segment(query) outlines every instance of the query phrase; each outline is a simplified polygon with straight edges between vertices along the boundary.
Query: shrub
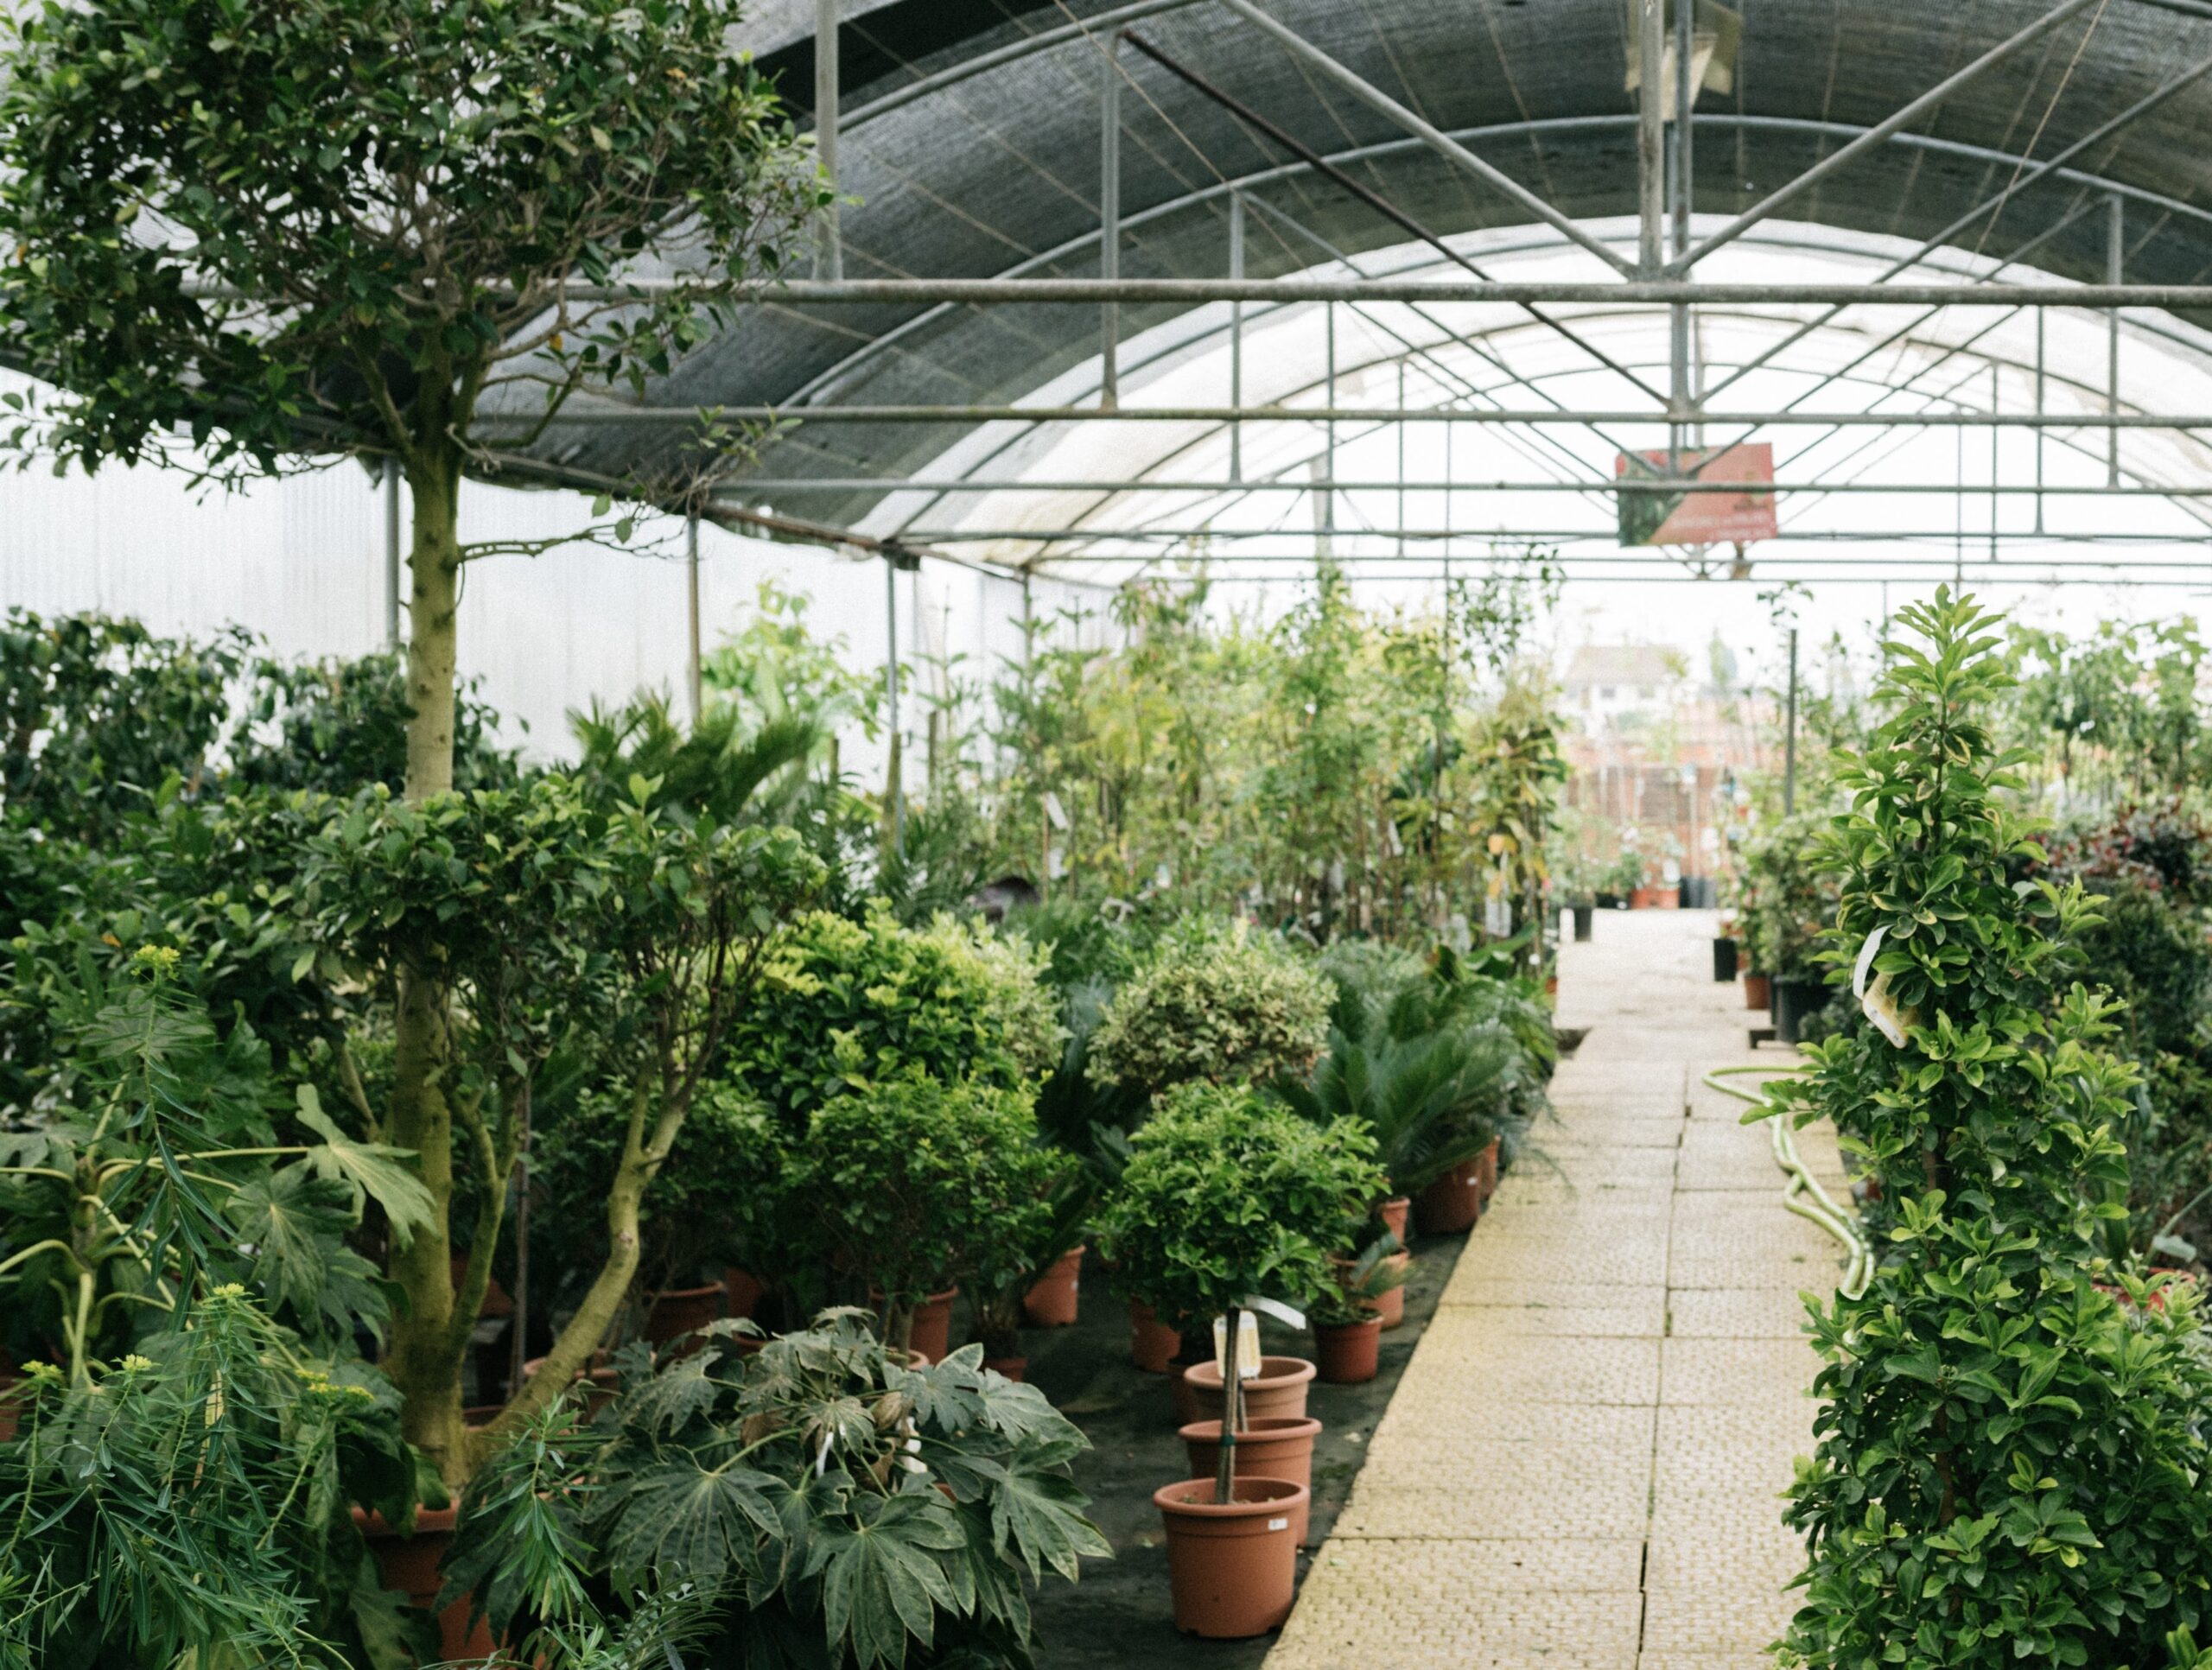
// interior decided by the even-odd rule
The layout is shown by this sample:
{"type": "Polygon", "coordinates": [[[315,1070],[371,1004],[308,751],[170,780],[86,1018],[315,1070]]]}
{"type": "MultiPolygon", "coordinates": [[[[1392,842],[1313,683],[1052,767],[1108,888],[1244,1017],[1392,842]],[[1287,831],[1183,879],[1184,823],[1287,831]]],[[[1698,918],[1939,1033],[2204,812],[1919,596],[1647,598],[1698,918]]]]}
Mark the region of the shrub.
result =
{"type": "Polygon", "coordinates": [[[1024,1588],[1050,1571],[1073,1581],[1082,1558],[1110,1555],[1069,1474],[1088,1442],[1038,1391],[979,1368],[980,1348],[965,1347],[943,1364],[918,1371],[893,1362],[858,1311],[834,1311],[733,1365],[718,1340],[649,1375],[641,1352],[626,1354],[623,1390],[588,1445],[518,1445],[472,1486],[449,1571],[492,1598],[491,1623],[511,1638],[536,1616],[583,1610],[576,1572],[607,1572],[617,1596],[664,1596],[691,1587],[709,1608],[708,1662],[750,1665],[1020,1667],[1031,1663],[1031,1618],[1024,1588]]]}
{"type": "Polygon", "coordinates": [[[1193,1079],[1218,1083],[1254,1083],[1308,1072],[1325,1044],[1331,996],[1327,985],[1274,937],[1249,932],[1243,924],[1189,918],[1176,926],[1111,1001],[1091,1039],[1088,1072],[1095,1083],[1126,1087],[1149,1096],[1193,1079]]]}
{"type": "Polygon", "coordinates": [[[1018,1245],[1033,1238],[1051,1213],[1047,1196],[1065,1160],[1038,1144],[1031,1092],[972,1082],[951,1083],[909,1076],[867,1084],[817,1107],[793,1152],[783,1187],[787,1201],[785,1221],[806,1229],[840,1274],[871,1282],[890,1309],[887,1337],[904,1345],[913,1307],[932,1292],[975,1272],[988,1259],[995,1239],[1018,1245]]]}
{"type": "Polygon", "coordinates": [[[1055,1001],[1039,981],[1044,960],[1023,942],[945,918],[918,931],[903,927],[885,910],[876,908],[861,923],[818,911],[799,918],[775,936],[757,993],[733,1025],[723,1070],[766,1100],[794,1131],[818,1106],[871,1082],[910,1075],[1012,1088],[1047,1071],[1058,1059],[1062,1036],[1055,1001]]]}
{"type": "Polygon", "coordinates": [[[1239,1308],[1254,1295],[1306,1305],[1330,1286],[1330,1256],[1348,1248],[1388,1184],[1369,1133],[1355,1121],[1341,1119],[1318,1125],[1248,1089],[1192,1083],[1168,1092],[1132,1142],[1132,1155],[1103,1216],[1102,1250],[1120,1267],[1121,1279],[1167,1318],[1201,1320],[1239,1308]]]}
{"type": "Polygon", "coordinates": [[[1897,647],[1882,691],[1894,714],[1837,778],[1852,800],[1822,849],[1843,885],[1831,949],[1853,956],[1878,933],[1866,1005],[1878,1023],[1808,1049],[1807,1077],[1777,1094],[1794,1119],[1833,1118],[1879,1184],[1894,1216],[1881,1261],[1862,1296],[1810,1302],[1812,1336],[1822,1352],[1816,1457],[1801,1466],[1788,1517],[1808,1539],[1804,1601],[1781,1645],[1784,1663],[1821,1667],[2151,1666],[2169,1631],[2201,1625],[2212,1590],[2212,1500],[2205,1493],[2212,1381],[2194,1294],[2169,1286],[2155,1307],[2135,1280],[2125,1306],[2097,1285],[2115,1280],[2099,1253],[2101,1226],[2123,1213],[2127,1154],[2113,1133],[2137,1082],[2134,1069],[2113,1053],[2114,1006],[2079,985],[2058,991],[2070,943],[2095,920],[2095,905],[2076,887],[2013,884],[2012,864],[2040,854],[2004,801],[2015,755],[1997,755],[1980,716],[2010,682],[1993,655],[1992,617],[1945,589],[1899,618],[1925,645],[1897,647]]]}

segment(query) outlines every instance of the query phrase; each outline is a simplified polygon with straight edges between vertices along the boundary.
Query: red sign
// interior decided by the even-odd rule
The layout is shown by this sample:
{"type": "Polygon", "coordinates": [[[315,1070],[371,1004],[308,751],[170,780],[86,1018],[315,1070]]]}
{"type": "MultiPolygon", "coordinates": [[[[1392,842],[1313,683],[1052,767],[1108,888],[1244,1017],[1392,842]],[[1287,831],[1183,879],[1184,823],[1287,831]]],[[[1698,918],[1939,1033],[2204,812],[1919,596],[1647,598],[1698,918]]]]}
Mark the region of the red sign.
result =
{"type": "Polygon", "coordinates": [[[1713,451],[1685,448],[1678,454],[1678,468],[1669,469],[1669,454],[1663,449],[1616,456],[1616,480],[1649,481],[1652,486],[1618,492],[1618,533],[1621,545],[1700,546],[1750,543],[1777,536],[1772,448],[1770,443],[1746,443],[1713,451]],[[1688,490],[1692,485],[1705,484],[1755,484],[1720,490],[1688,490]]]}

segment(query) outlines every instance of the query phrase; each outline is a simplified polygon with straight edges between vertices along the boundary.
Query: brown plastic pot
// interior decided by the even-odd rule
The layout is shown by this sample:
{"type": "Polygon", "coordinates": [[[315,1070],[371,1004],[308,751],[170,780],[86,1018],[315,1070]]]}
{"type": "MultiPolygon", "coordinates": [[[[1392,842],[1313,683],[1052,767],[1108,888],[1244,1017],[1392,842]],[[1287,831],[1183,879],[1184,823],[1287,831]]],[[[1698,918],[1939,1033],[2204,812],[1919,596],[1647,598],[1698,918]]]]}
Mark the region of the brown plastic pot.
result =
{"type": "Polygon", "coordinates": [[[1285,1481],[1252,1476],[1234,1480],[1230,1502],[1217,1502],[1213,1479],[1198,1478],[1169,1484],[1154,1494],[1166,1528],[1174,1617],[1178,1629],[1207,1639],[1241,1639],[1279,1629],[1290,1613],[1295,1592],[1296,1514],[1311,1502],[1309,1489],[1285,1481]]]}
{"type": "Polygon", "coordinates": [[[910,1349],[932,1362],[943,1361],[949,1353],[952,1303],[959,1292],[957,1286],[932,1295],[914,1310],[912,1325],[908,1342],[910,1349]]]}
{"type": "MultiPolygon", "coordinates": [[[[1243,1382],[1246,1422],[1273,1417],[1303,1417],[1306,1413],[1307,1388],[1317,1373],[1314,1363],[1298,1357],[1267,1356],[1262,1357],[1259,1375],[1243,1382]]],[[[1175,1382],[1179,1426],[1218,1415],[1222,1403],[1222,1378],[1219,1368],[1209,1361],[1188,1366],[1175,1382]]]]}
{"type": "Polygon", "coordinates": [[[1179,1330],[1160,1322],[1152,1305],[1133,1299],[1128,1305],[1132,1356],[1135,1366],[1144,1373],[1170,1374],[1175,1357],[1182,1349],[1179,1330]]]}
{"type": "Polygon", "coordinates": [[[1501,1140],[1494,1136],[1475,1158],[1477,1171],[1477,1185],[1482,1205],[1487,1207],[1498,1185],[1501,1147],[1501,1140]]]}
{"type": "Polygon", "coordinates": [[[1639,886],[1633,889],[1630,895],[1630,909],[1641,910],[1653,908],[1656,905],[1657,890],[1650,887],[1639,886]]]}
{"type": "Polygon", "coordinates": [[[749,1271],[734,1265],[727,1265],[724,1269],[723,1280],[727,1316],[733,1318],[752,1318],[767,1292],[769,1284],[749,1271]]]}
{"type": "Polygon", "coordinates": [[[1039,1327],[1059,1327],[1075,1324],[1078,1315],[1079,1272],[1086,1248],[1079,1245],[1061,1256],[1027,1292],[1023,1300],[1024,1317],[1028,1324],[1039,1327]]]}
{"type": "Polygon", "coordinates": [[[1765,973],[1748,972],[1743,975],[1743,989],[1746,1009],[1757,1011],[1769,1010],[1771,1006],[1771,991],[1770,976],[1765,973]]]}
{"type": "Polygon", "coordinates": [[[1411,1202],[1409,1197],[1397,1196],[1379,1203],[1374,1215],[1402,1245],[1410,1245],[1409,1225],[1411,1202]]]}
{"type": "Polygon", "coordinates": [[[719,1318],[727,1292],[723,1284],[716,1283],[698,1286],[661,1291],[649,1296],[644,1330],[646,1339],[656,1345],[666,1344],[692,1334],[719,1318]]]}
{"type": "MultiPolygon", "coordinates": [[[[384,1589],[404,1594],[410,1607],[429,1610],[443,1585],[438,1567],[452,1541],[457,1509],[418,1508],[412,1535],[402,1535],[379,1516],[355,1507],[351,1513],[378,1565],[384,1589]]],[[[436,1613],[442,1659],[453,1662],[491,1660],[499,1649],[484,1620],[470,1621],[473,1600],[466,1596],[436,1613]]]]}
{"type": "Polygon", "coordinates": [[[1027,1360],[1026,1355],[999,1357],[984,1357],[983,1367],[999,1374],[1008,1381],[1019,1382],[1025,1381],[1027,1360]]]}
{"type": "Polygon", "coordinates": [[[1374,1380],[1379,1370],[1380,1335],[1385,1324],[1380,1316],[1359,1323],[1338,1325],[1317,1324],[1314,1329],[1318,1377],[1330,1384],[1355,1384],[1374,1380]]]}
{"type": "Polygon", "coordinates": [[[13,1441],[18,1430],[22,1397],[23,1377],[17,1371],[12,1357],[4,1351],[0,1351],[0,1445],[13,1441]]]}
{"type": "MultiPolygon", "coordinates": [[[[1317,1419],[1272,1417],[1252,1422],[1237,1433],[1234,1464],[1236,1477],[1266,1477],[1310,1488],[1312,1454],[1323,1426],[1317,1419]]],[[[1178,1432],[1185,1443],[1192,1476],[1211,1478],[1217,1475],[1221,1424],[1217,1419],[1185,1424],[1178,1432]]],[[[1294,1514],[1294,1537],[1300,1546],[1306,1543],[1309,1503],[1300,1505],[1294,1514]]]]}
{"type": "Polygon", "coordinates": [[[1471,1159],[1460,1163],[1423,1189],[1418,1198],[1418,1216],[1425,1234],[1461,1234],[1471,1229],[1478,1220],[1482,1205],[1477,1163],[1471,1159]]]}

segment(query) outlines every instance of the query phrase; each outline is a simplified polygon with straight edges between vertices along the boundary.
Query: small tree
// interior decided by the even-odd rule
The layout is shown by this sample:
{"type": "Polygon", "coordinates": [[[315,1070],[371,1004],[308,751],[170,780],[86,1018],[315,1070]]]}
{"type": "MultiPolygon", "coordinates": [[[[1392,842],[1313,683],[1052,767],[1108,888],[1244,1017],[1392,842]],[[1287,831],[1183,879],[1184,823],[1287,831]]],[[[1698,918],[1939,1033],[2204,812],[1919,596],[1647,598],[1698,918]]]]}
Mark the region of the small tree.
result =
{"type": "Polygon", "coordinates": [[[1946,590],[1898,616],[1918,641],[1891,644],[1883,693],[1893,714],[1837,778],[1853,808],[1835,821],[1824,852],[1844,881],[1829,956],[1856,962],[1872,1024],[1809,1049],[1809,1075],[1777,1093],[1791,1118],[1834,1120],[1895,1213],[1885,1259],[1863,1295],[1812,1304],[1811,1333],[1824,1354],[1816,1458],[1802,1465],[1789,1516],[1809,1543],[1804,1601],[1781,1647],[1784,1663],[1821,1667],[2153,1666],[2171,1630],[2202,1627],[2212,1587],[2212,1500],[2205,1493],[2212,1381],[2191,1292],[2114,1274],[2099,1256],[2101,1224],[2126,1210],[2126,1153],[2116,1137],[2137,1074],[2110,1051],[2114,1006],[2067,978],[2077,934],[2096,918],[2080,888],[2014,880],[2018,862],[2041,854],[2004,799],[2018,756],[1996,752],[1981,718],[2011,682],[1996,657],[1993,616],[1946,590]]]}

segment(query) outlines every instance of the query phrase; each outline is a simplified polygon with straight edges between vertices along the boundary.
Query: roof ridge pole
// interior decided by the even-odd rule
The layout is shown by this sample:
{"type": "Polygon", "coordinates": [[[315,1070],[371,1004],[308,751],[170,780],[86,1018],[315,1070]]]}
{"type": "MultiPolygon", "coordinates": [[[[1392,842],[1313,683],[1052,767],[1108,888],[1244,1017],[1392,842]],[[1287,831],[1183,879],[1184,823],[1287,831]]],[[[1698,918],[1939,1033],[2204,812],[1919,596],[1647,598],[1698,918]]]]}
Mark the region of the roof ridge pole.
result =
{"type": "Polygon", "coordinates": [[[1247,0],[1218,0],[1220,3],[1274,39],[1294,54],[1332,78],[1360,100],[1452,162],[1464,168],[1625,276],[1637,270],[1569,216],[1483,158],[1247,0]]]}
{"type": "MultiPolygon", "coordinates": [[[[1243,405],[1243,303],[1233,300],[1230,305],[1230,406],[1240,410],[1243,405]]],[[[1245,210],[1243,193],[1231,191],[1229,200],[1229,277],[1240,282],[1245,277],[1245,210]]],[[[1238,418],[1230,424],[1230,477],[1232,481],[1243,480],[1242,420],[1238,418]]]]}
{"type": "MultiPolygon", "coordinates": [[[[837,0],[815,0],[815,129],[817,164],[834,194],[837,184],[840,86],[837,0]]],[[[839,211],[834,200],[824,206],[820,231],[819,271],[823,278],[835,283],[843,278],[839,211]]]]}
{"type": "MultiPolygon", "coordinates": [[[[2122,283],[2125,251],[2124,203],[2118,193],[2109,196],[2107,247],[2107,283],[2117,286],[2122,283]]],[[[2114,415],[2120,413],[2120,314],[2116,306],[2107,312],[2107,411],[2114,415]]],[[[2107,486],[2120,486],[2120,430],[2116,426],[2107,429],[2107,486]]]]}
{"type": "MultiPolygon", "coordinates": [[[[1101,277],[1111,283],[1120,278],[1121,140],[1119,35],[1108,35],[1103,54],[1101,156],[1101,277]]],[[[1100,405],[1110,410],[1118,406],[1118,306],[1110,300],[1102,305],[1102,363],[1100,405]]]]}
{"type": "Polygon", "coordinates": [[[1816,163],[1742,213],[1674,263],[1667,270],[1676,275],[1774,213],[1777,210],[1946,101],[1953,94],[2092,3],[2092,0],[2063,0],[2061,3],[1816,163]]]}
{"type": "Polygon", "coordinates": [[[1653,278],[1661,272],[1663,262],[1664,194],[1664,110],[1660,67],[1664,51],[1664,18],[1662,0],[1637,0],[1639,32],[1639,68],[1637,98],[1640,238],[1637,276],[1653,278]]]}

